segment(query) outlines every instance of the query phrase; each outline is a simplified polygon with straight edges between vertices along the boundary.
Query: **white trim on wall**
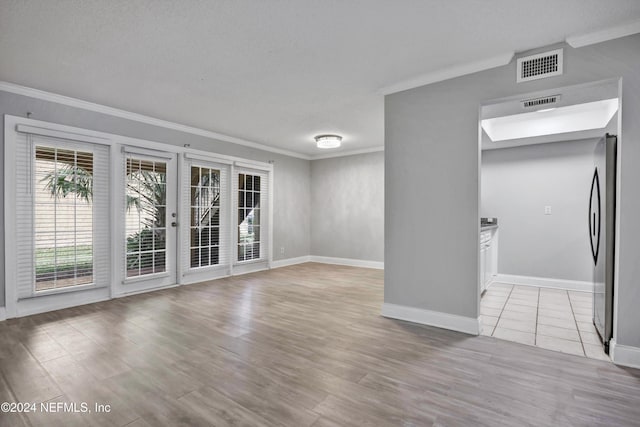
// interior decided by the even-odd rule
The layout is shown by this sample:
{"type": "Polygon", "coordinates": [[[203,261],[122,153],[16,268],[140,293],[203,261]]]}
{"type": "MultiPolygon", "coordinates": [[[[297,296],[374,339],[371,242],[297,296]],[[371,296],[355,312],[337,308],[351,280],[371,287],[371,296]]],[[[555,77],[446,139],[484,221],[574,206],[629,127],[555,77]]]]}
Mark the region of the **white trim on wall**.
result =
{"type": "Polygon", "coordinates": [[[270,269],[267,262],[264,261],[260,262],[251,262],[240,264],[235,264],[232,276],[236,276],[264,271],[268,271],[270,269]]]}
{"type": "Polygon", "coordinates": [[[384,263],[376,261],[342,258],[308,255],[310,256],[304,256],[273,261],[271,268],[277,268],[300,264],[309,262],[313,262],[326,264],[350,266],[363,268],[384,269],[384,263]]]}
{"type": "Polygon", "coordinates": [[[586,292],[592,292],[592,288],[593,286],[591,282],[549,278],[526,276],[503,274],[498,274],[493,278],[493,283],[499,282],[518,285],[533,286],[538,287],[559,289],[586,292]]]}
{"type": "MultiPolygon", "coordinates": [[[[509,64],[515,53],[513,52],[507,52],[490,58],[486,58],[478,61],[460,64],[438,70],[406,80],[380,88],[377,92],[383,95],[387,95],[442,81],[448,80],[465,75],[471,74],[509,64]]],[[[568,36],[565,40],[568,45],[574,48],[578,48],[632,35],[640,32],[640,20],[638,20],[603,30],[587,33],[568,36]]]]}
{"type": "MultiPolygon", "coordinates": [[[[123,298],[135,295],[143,294],[157,291],[169,289],[174,288],[181,286],[181,284],[178,283],[174,284],[159,286],[151,288],[141,289],[136,289],[120,292],[113,294],[110,299],[123,298]]],[[[205,279],[200,282],[206,281],[205,279]]]]}
{"type": "Polygon", "coordinates": [[[15,162],[16,154],[16,144],[10,141],[14,140],[16,133],[14,129],[15,123],[12,117],[5,115],[4,120],[4,204],[4,249],[5,253],[4,290],[5,318],[15,317],[17,309],[16,307],[17,299],[15,285],[9,285],[16,283],[16,255],[14,250],[16,239],[16,218],[13,211],[16,204],[16,190],[15,186],[16,166],[15,162]]]}
{"type": "Polygon", "coordinates": [[[612,359],[615,364],[640,369],[640,348],[636,347],[617,344],[613,338],[610,342],[610,354],[612,359]]]}
{"type": "Polygon", "coordinates": [[[281,149],[231,136],[189,126],[119,109],[58,94],[18,85],[12,83],[0,81],[0,91],[4,91],[33,98],[39,99],[112,116],[118,117],[138,122],[214,139],[217,140],[245,146],[265,151],[281,154],[288,156],[309,160],[310,156],[287,150],[281,149]]]}
{"type": "Polygon", "coordinates": [[[375,261],[344,258],[320,256],[310,255],[310,262],[338,265],[378,269],[384,269],[384,262],[375,261]]]}
{"type": "MultiPolygon", "coordinates": [[[[106,145],[114,145],[138,147],[138,149],[149,149],[153,152],[164,151],[174,153],[182,153],[190,158],[197,158],[204,157],[205,160],[228,164],[236,162],[241,162],[255,169],[270,171],[274,169],[273,164],[239,157],[215,153],[215,152],[202,150],[159,142],[136,138],[129,137],[121,135],[87,129],[34,119],[26,118],[8,114],[4,116],[5,118],[5,145],[8,131],[10,136],[18,123],[39,128],[41,132],[47,132],[51,136],[60,132],[79,135],[83,135],[100,141],[106,145]]],[[[2,89],[2,82],[0,82],[0,92],[2,89]]],[[[117,151],[112,154],[117,154],[117,151]]]]}
{"type": "Polygon", "coordinates": [[[513,52],[506,52],[501,54],[488,58],[473,62],[456,65],[438,70],[384,87],[380,88],[377,92],[383,95],[387,95],[442,81],[449,80],[458,77],[506,65],[510,63],[515,53],[513,52]]]}
{"type": "Polygon", "coordinates": [[[16,318],[74,307],[82,306],[111,299],[109,287],[104,287],[90,290],[71,292],[51,295],[47,298],[31,298],[19,300],[15,304],[15,313],[11,316],[16,318]]]}
{"type": "Polygon", "coordinates": [[[572,35],[566,38],[566,42],[573,48],[578,48],[611,40],[635,34],[640,32],[640,20],[635,21],[613,27],[607,29],[584,34],[572,35]]]}
{"type": "Polygon", "coordinates": [[[6,320],[6,311],[5,307],[0,307],[0,321],[2,321],[6,320]]]}
{"type": "Polygon", "coordinates": [[[480,317],[476,318],[467,317],[412,307],[387,303],[383,303],[381,315],[384,317],[396,319],[461,332],[473,335],[479,335],[481,328],[481,322],[480,317]]]}
{"type": "Polygon", "coordinates": [[[332,158],[349,156],[354,155],[365,154],[377,152],[384,152],[384,146],[379,147],[367,148],[363,149],[346,151],[342,152],[333,152],[324,154],[320,154],[311,156],[311,160],[316,160],[332,158]]]}
{"type": "Polygon", "coordinates": [[[272,261],[271,268],[277,268],[295,265],[304,263],[311,262],[311,256],[302,256],[300,257],[290,258],[272,261]]]}
{"type": "MultiPolygon", "coordinates": [[[[279,148],[219,133],[177,123],[148,116],[79,99],[11,83],[0,80],[0,91],[11,93],[82,109],[151,125],[209,138],[216,140],[245,146],[264,151],[271,152],[305,160],[312,160],[361,154],[372,152],[383,151],[385,147],[377,147],[346,151],[338,151],[330,153],[322,153],[314,155],[309,155],[289,150],[279,148]]],[[[186,150],[185,151],[195,153],[200,150],[186,150]]],[[[225,158],[221,154],[215,157],[225,158]]],[[[99,132],[92,132],[92,134],[99,134],[99,132]]]]}

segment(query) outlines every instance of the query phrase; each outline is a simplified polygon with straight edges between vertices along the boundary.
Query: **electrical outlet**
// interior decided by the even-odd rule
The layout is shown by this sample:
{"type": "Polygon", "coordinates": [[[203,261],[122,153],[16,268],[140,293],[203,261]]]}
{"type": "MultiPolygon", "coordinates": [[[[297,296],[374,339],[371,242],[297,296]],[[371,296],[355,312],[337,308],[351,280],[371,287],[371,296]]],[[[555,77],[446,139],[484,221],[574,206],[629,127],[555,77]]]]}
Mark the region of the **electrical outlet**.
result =
{"type": "Polygon", "coordinates": [[[544,214],[547,215],[551,215],[552,211],[551,206],[545,206],[544,209],[544,214]]]}
{"type": "Polygon", "coordinates": [[[284,255],[285,253],[285,247],[281,247],[280,250],[280,254],[284,255]]]}

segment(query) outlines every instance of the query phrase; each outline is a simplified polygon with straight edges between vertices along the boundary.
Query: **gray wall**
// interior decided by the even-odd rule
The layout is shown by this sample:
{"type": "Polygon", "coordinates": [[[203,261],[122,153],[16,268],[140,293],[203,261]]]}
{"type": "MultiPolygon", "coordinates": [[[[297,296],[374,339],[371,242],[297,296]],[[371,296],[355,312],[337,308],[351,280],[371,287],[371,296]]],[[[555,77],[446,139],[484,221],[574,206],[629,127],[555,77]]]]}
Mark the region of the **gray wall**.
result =
{"type": "MultiPolygon", "coordinates": [[[[310,161],[282,155],[155,126],[50,102],[0,91],[0,111],[4,130],[4,114],[24,117],[26,112],[32,112],[31,118],[67,125],[180,146],[188,143],[193,148],[265,162],[274,160],[274,211],[273,238],[274,260],[309,255],[310,251],[310,161]],[[280,247],[285,247],[285,255],[280,254],[280,247]]],[[[0,210],[0,219],[4,225],[4,132],[0,132],[2,144],[0,163],[2,170],[3,182],[0,186],[1,203],[0,210]]],[[[0,272],[2,283],[0,287],[0,306],[4,306],[4,244],[0,248],[0,272]]],[[[4,229],[0,226],[0,237],[4,243],[4,229]]]]}
{"type": "Polygon", "coordinates": [[[512,148],[482,151],[481,164],[481,217],[498,217],[500,230],[499,238],[498,273],[507,274],[592,282],[592,262],[589,242],[586,229],[587,204],[593,170],[593,152],[597,139],[541,144],[512,148]],[[545,215],[544,206],[552,206],[551,215],[545,215]]]}
{"type": "Polygon", "coordinates": [[[372,153],[311,161],[311,255],[377,261],[384,261],[384,152],[372,153]]]}
{"type": "Polygon", "coordinates": [[[394,94],[385,98],[385,302],[404,305],[476,318],[478,314],[478,268],[479,167],[478,124],[479,105],[487,100],[615,77],[623,77],[621,156],[620,220],[619,225],[618,325],[615,335],[618,344],[640,347],[640,287],[637,280],[640,275],[640,194],[637,188],[640,177],[640,62],[640,34],[576,49],[565,45],[565,75],[519,84],[515,82],[515,59],[508,65],[394,94]]]}

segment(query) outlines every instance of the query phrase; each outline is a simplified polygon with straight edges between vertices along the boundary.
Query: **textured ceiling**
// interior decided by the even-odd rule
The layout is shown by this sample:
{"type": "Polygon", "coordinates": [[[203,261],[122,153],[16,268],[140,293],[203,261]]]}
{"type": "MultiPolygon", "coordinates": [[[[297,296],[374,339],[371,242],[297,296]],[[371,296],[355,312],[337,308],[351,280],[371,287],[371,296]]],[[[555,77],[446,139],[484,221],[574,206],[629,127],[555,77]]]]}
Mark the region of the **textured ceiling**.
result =
{"type": "Polygon", "coordinates": [[[640,0],[547,0],[525,1],[503,0],[351,0],[269,0],[167,1],[147,0],[57,1],[1,0],[0,7],[0,80],[40,89],[310,155],[318,154],[311,137],[318,133],[338,133],[344,135],[343,151],[383,146],[383,98],[377,90],[420,75],[514,51],[521,51],[565,40],[566,36],[605,29],[640,18],[640,0]]]}

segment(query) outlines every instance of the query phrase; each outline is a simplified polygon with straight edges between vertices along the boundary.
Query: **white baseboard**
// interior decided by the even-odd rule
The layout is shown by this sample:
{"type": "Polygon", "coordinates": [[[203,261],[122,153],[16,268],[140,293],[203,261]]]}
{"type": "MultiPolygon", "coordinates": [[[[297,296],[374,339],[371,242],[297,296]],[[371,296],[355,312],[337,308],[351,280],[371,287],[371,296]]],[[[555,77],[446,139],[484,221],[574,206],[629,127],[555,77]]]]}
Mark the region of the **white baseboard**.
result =
{"type": "Polygon", "coordinates": [[[615,340],[612,339],[610,342],[610,354],[612,359],[615,364],[630,367],[636,368],[640,369],[640,348],[638,347],[629,346],[617,344],[615,340]]]}
{"type": "Polygon", "coordinates": [[[250,262],[239,264],[234,265],[231,271],[231,276],[237,276],[267,270],[269,269],[269,261],[259,261],[257,262],[250,262]]]}
{"type": "Polygon", "coordinates": [[[356,259],[308,255],[309,256],[304,256],[279,260],[273,261],[271,264],[271,268],[277,268],[309,262],[311,262],[358,267],[380,269],[384,269],[384,263],[382,262],[356,259]]]}
{"type": "Polygon", "coordinates": [[[382,316],[395,319],[401,320],[462,332],[473,335],[479,335],[481,328],[481,323],[480,318],[472,318],[440,312],[388,303],[384,303],[382,307],[382,316]]]}
{"type": "Polygon", "coordinates": [[[179,287],[179,284],[171,284],[164,286],[140,289],[129,291],[125,291],[127,290],[121,292],[113,293],[111,299],[121,298],[131,296],[147,293],[179,287]]]}
{"type": "Polygon", "coordinates": [[[593,286],[591,282],[567,280],[528,276],[524,276],[504,274],[498,274],[493,278],[493,283],[500,282],[518,285],[532,286],[539,287],[587,292],[592,292],[593,286]]]}
{"type": "MultiPolygon", "coordinates": [[[[314,256],[304,256],[273,261],[270,268],[277,268],[309,262],[313,262],[379,269],[384,269],[384,263],[373,261],[341,258],[314,256]]],[[[40,305],[36,305],[36,300],[21,302],[16,317],[20,317],[35,314],[103,301],[110,299],[109,295],[102,295],[86,299],[80,302],[75,300],[74,294],[71,294],[71,299],[67,301],[50,304],[40,305]]],[[[111,298],[120,298],[180,286],[174,284],[161,287],[148,289],[144,289],[128,292],[114,292],[111,298]]],[[[264,265],[260,264],[249,265],[234,269],[233,276],[261,271],[268,269],[264,265]]],[[[223,275],[210,278],[205,278],[194,280],[185,280],[182,285],[192,284],[224,277],[228,277],[228,275],[223,275]]],[[[7,316],[5,307],[0,307],[0,321],[5,320],[7,316]]]]}
{"type": "Polygon", "coordinates": [[[105,301],[110,299],[110,289],[106,287],[91,290],[63,293],[20,300],[16,303],[15,313],[12,317],[23,317],[53,311],[76,307],[95,303],[105,301]]]}
{"type": "Polygon", "coordinates": [[[344,258],[331,257],[319,256],[311,255],[309,261],[313,262],[329,264],[342,265],[356,267],[360,267],[378,269],[384,269],[384,262],[375,261],[344,258]]]}
{"type": "Polygon", "coordinates": [[[303,263],[310,262],[311,257],[309,256],[299,256],[301,257],[290,258],[272,261],[271,266],[271,268],[277,268],[289,266],[303,263]]]}

